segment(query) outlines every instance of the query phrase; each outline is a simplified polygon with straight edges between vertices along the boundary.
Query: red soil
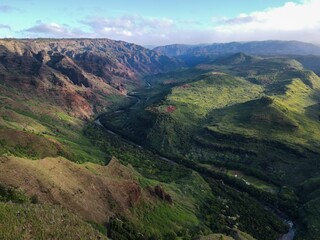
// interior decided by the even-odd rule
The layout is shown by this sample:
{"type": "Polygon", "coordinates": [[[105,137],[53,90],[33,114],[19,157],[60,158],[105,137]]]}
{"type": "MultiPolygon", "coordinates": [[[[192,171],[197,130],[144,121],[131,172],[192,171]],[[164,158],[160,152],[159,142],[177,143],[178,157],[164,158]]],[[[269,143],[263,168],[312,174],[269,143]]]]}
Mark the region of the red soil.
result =
{"type": "Polygon", "coordinates": [[[176,109],[176,107],[172,105],[167,106],[167,109],[166,109],[168,113],[171,113],[175,111],[176,109]]]}

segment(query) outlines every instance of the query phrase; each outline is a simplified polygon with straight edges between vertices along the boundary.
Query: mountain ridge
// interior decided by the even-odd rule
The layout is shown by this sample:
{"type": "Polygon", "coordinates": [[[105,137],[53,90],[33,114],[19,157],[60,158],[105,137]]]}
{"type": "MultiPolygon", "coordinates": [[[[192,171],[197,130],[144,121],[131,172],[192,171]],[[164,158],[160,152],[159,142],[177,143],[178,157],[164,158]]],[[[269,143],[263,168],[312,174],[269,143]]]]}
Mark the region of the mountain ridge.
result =
{"type": "Polygon", "coordinates": [[[307,55],[311,54],[320,55],[320,47],[315,45],[311,43],[307,43],[298,41],[290,41],[270,40],[265,41],[260,41],[238,42],[214,43],[202,46],[197,45],[179,44],[175,44],[162,46],[154,48],[155,51],[161,54],[173,57],[173,56],[190,55],[209,55],[228,54],[232,53],[243,52],[248,54],[263,55],[295,54],[298,55],[307,55]]]}
{"type": "Polygon", "coordinates": [[[7,84],[15,87],[23,92],[32,92],[58,105],[62,105],[63,108],[82,118],[87,118],[102,111],[102,109],[111,104],[102,96],[106,95],[125,95],[128,89],[145,84],[141,80],[143,76],[148,74],[166,71],[179,66],[178,62],[172,59],[137,45],[120,41],[115,41],[107,39],[0,39],[0,79],[7,84]]]}

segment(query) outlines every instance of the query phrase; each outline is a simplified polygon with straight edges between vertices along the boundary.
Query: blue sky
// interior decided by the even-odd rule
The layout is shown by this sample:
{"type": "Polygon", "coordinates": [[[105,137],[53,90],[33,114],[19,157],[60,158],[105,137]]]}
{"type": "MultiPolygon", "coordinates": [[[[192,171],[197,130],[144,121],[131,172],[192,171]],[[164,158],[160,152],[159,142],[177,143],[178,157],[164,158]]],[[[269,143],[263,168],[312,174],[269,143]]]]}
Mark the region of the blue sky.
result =
{"type": "Polygon", "coordinates": [[[44,37],[67,38],[73,37],[108,38],[127,41],[145,45],[159,45],[175,43],[185,43],[189,44],[219,42],[278,39],[283,40],[299,40],[309,42],[320,43],[320,17],[318,13],[320,6],[320,0],[182,0],[163,0],[159,1],[143,0],[93,0],[89,1],[79,0],[57,0],[53,1],[37,0],[0,0],[0,37],[31,38],[44,37]]]}

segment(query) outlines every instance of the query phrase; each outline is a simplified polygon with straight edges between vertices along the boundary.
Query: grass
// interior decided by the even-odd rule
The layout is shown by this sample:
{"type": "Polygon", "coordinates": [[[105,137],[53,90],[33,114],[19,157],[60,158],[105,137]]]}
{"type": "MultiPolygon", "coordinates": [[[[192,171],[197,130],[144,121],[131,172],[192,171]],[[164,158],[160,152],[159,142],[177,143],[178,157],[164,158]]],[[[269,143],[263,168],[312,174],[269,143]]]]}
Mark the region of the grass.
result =
{"type": "Polygon", "coordinates": [[[212,109],[219,109],[233,104],[247,101],[258,97],[262,93],[262,89],[260,86],[254,85],[242,79],[231,77],[233,76],[217,73],[212,73],[203,76],[201,80],[191,84],[186,87],[183,86],[174,88],[171,94],[165,101],[169,104],[174,106],[178,109],[172,113],[172,117],[176,119],[184,119],[187,114],[189,122],[197,122],[208,114],[212,109]]]}
{"type": "MultiPolygon", "coordinates": [[[[138,228],[141,228],[148,232],[148,231],[160,235],[165,236],[173,232],[177,235],[182,235],[183,229],[190,229],[191,234],[196,234],[192,230],[196,228],[200,223],[197,217],[191,213],[191,214],[184,209],[179,206],[173,206],[163,203],[159,203],[153,206],[147,205],[141,206],[133,211],[138,215],[139,220],[138,228]]],[[[184,235],[179,237],[185,237],[184,235]]]]}
{"type": "MultiPolygon", "coordinates": [[[[269,102],[263,102],[262,99],[255,102],[248,102],[243,104],[239,104],[233,108],[223,110],[221,115],[225,118],[219,121],[226,125],[226,127],[224,127],[230,131],[234,131],[232,125],[243,126],[244,130],[250,128],[255,130],[256,126],[251,126],[252,120],[248,122],[250,115],[256,114],[255,115],[258,124],[261,123],[262,127],[258,131],[268,130],[263,125],[270,123],[279,125],[280,124],[285,127],[289,125],[296,126],[300,132],[307,130],[310,135],[309,125],[313,124],[312,128],[316,127],[318,120],[314,114],[312,119],[310,118],[311,114],[305,116],[306,109],[317,104],[317,100],[313,97],[318,90],[311,88],[303,82],[308,80],[292,79],[288,82],[285,82],[284,86],[285,90],[284,94],[276,95],[271,94],[268,99],[270,99],[269,102]],[[231,116],[237,114],[239,117],[231,116]],[[260,115],[264,112],[264,116],[260,115]],[[301,123],[302,120],[304,124],[301,123]]],[[[288,136],[281,131],[278,137],[284,136],[288,136]]],[[[312,79],[312,81],[319,81],[319,79],[312,79]]],[[[216,116],[216,111],[211,114],[216,116]]],[[[274,134],[271,138],[275,139],[274,134]]],[[[304,135],[302,138],[307,139],[304,135]]],[[[257,131],[253,134],[257,135],[257,131]]],[[[294,140],[290,136],[291,141],[294,140]]],[[[280,129],[275,129],[279,132],[280,129]]]]}
{"type": "Polygon", "coordinates": [[[5,203],[0,203],[0,239],[12,240],[25,239],[101,239],[108,239],[97,231],[89,224],[80,219],[79,217],[58,206],[21,204],[5,203]]]}
{"type": "Polygon", "coordinates": [[[21,190],[10,188],[0,185],[0,239],[12,240],[21,239],[84,239],[107,239],[105,233],[104,235],[99,232],[89,224],[85,222],[78,216],[71,213],[66,209],[56,205],[39,204],[39,201],[36,195],[29,197],[21,190]]]}
{"type": "MultiPolygon", "coordinates": [[[[84,126],[84,122],[61,111],[56,109],[47,114],[42,112],[38,113],[31,110],[27,111],[14,107],[7,107],[0,111],[0,120],[2,115],[0,139],[2,136],[2,144],[0,152],[21,157],[28,157],[34,159],[39,159],[48,156],[63,156],[69,159],[80,163],[89,161],[91,162],[104,163],[106,158],[105,154],[93,146],[87,138],[83,135],[82,130],[84,126]],[[28,146],[27,149],[23,147],[28,146]]],[[[48,107],[41,104],[40,107],[48,107]]]]}
{"type": "MultiPolygon", "coordinates": [[[[46,156],[62,156],[66,157],[70,160],[81,163],[89,161],[104,164],[106,160],[106,155],[93,145],[88,140],[83,134],[82,130],[86,122],[72,113],[72,109],[66,109],[63,101],[58,104],[59,96],[49,97],[46,94],[40,95],[32,89],[27,94],[21,91],[17,91],[17,87],[6,84],[0,84],[1,103],[0,114],[0,127],[3,132],[16,131],[11,137],[4,136],[5,146],[0,147],[0,152],[2,153],[35,159],[42,158],[46,156]],[[23,149],[26,145],[31,146],[30,141],[34,141],[34,145],[28,153],[28,149],[23,149]],[[52,151],[58,147],[62,151],[52,151]],[[38,147],[36,146],[38,142],[42,143],[38,147]]],[[[121,101],[122,96],[113,94],[104,94],[104,103],[108,98],[109,107],[121,101]]],[[[94,106],[100,109],[101,106],[94,106]]],[[[99,94],[98,98],[103,97],[99,94]]]]}
{"type": "Polygon", "coordinates": [[[10,202],[8,201],[15,203],[28,203],[30,199],[21,191],[19,191],[13,188],[2,186],[4,185],[0,184],[0,202],[10,202]]]}

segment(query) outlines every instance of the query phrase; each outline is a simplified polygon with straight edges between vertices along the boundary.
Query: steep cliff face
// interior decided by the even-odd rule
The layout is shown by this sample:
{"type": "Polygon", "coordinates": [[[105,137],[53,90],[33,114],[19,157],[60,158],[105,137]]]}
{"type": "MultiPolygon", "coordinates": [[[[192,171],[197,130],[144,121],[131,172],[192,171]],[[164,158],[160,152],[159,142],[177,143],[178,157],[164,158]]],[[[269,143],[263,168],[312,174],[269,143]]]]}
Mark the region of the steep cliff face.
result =
{"type": "Polygon", "coordinates": [[[145,75],[166,71],[178,67],[179,63],[169,58],[161,55],[155,52],[133,44],[105,39],[66,39],[62,40],[40,39],[34,40],[0,40],[0,79],[1,87],[6,86],[17,90],[33,97],[36,96],[44,101],[59,105],[70,114],[82,118],[88,118],[95,113],[102,111],[110,103],[105,97],[109,95],[120,95],[126,92],[127,86],[138,86],[143,83],[141,79],[145,75]]]}

